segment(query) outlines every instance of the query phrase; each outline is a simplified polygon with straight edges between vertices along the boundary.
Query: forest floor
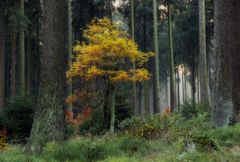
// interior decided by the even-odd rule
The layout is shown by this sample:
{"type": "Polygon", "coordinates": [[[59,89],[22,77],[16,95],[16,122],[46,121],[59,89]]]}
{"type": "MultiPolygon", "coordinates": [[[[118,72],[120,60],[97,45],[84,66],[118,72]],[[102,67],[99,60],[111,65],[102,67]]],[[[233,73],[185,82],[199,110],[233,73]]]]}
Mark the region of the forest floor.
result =
{"type": "Polygon", "coordinates": [[[187,143],[184,142],[183,138],[179,138],[174,142],[170,142],[165,139],[146,140],[121,134],[107,134],[103,136],[85,137],[75,137],[62,144],[49,143],[44,149],[40,156],[31,156],[24,153],[22,148],[10,148],[10,150],[0,153],[0,161],[3,162],[228,162],[240,162],[240,125],[237,126],[228,128],[224,128],[216,130],[211,138],[219,142],[219,147],[209,146],[202,147],[201,149],[197,148],[197,145],[191,144],[191,142],[187,143]]]}
{"type": "Polygon", "coordinates": [[[102,135],[96,135],[90,134],[90,129],[86,135],[79,135],[79,133],[75,132],[77,130],[83,133],[84,131],[80,131],[80,128],[72,127],[75,133],[69,133],[67,140],[60,144],[54,143],[48,143],[43,149],[40,155],[37,156],[26,154],[24,146],[10,146],[0,138],[0,162],[240,162],[240,124],[221,128],[214,127],[211,123],[208,113],[198,113],[189,117],[186,113],[177,113],[165,114],[161,114],[150,116],[145,116],[145,118],[134,117],[126,119],[119,125],[116,133],[106,133],[102,135]]]}

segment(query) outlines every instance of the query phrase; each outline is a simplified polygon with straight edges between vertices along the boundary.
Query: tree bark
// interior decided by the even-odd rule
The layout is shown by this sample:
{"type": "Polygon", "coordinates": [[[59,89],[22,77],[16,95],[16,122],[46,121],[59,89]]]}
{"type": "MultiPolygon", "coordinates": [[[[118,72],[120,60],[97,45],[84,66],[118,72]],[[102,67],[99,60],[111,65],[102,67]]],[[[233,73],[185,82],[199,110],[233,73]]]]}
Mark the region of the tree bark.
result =
{"type": "Polygon", "coordinates": [[[109,17],[107,18],[112,19],[112,8],[113,8],[112,4],[112,0],[104,0],[105,2],[105,12],[104,16],[109,17]]]}
{"type": "Polygon", "coordinates": [[[214,76],[214,92],[212,106],[213,104],[213,120],[216,126],[224,126],[230,123],[232,118],[234,122],[240,122],[240,84],[239,86],[240,78],[240,66],[239,62],[240,58],[240,36],[239,38],[240,32],[240,0],[218,0],[215,4],[214,16],[215,20],[214,23],[215,31],[214,35],[215,41],[214,41],[216,64],[214,76]]]}
{"type": "MultiPolygon", "coordinates": [[[[73,38],[72,23],[72,0],[68,0],[67,3],[68,9],[67,13],[68,21],[68,67],[69,69],[72,65],[72,54],[73,42],[73,38]]],[[[67,94],[70,95],[72,94],[72,83],[69,83],[67,89],[67,94]]],[[[72,104],[70,104],[72,103],[68,104],[68,106],[67,106],[69,111],[72,111],[72,104]]]]}
{"type": "Polygon", "coordinates": [[[207,61],[206,41],[206,30],[205,5],[205,0],[199,0],[199,66],[200,74],[199,72],[200,78],[201,98],[201,102],[205,104],[209,105],[210,101],[210,97],[209,82],[208,74],[207,61]]]}
{"type": "Polygon", "coordinates": [[[66,89],[66,84],[65,73],[67,64],[66,63],[67,52],[65,48],[66,42],[66,23],[67,25],[66,17],[67,19],[66,10],[66,4],[65,0],[43,0],[43,52],[41,56],[40,79],[40,83],[38,95],[38,98],[34,120],[29,142],[29,148],[31,152],[35,153],[39,153],[44,145],[48,142],[61,142],[64,138],[64,115],[63,111],[66,89]]]}
{"type": "Polygon", "coordinates": [[[26,52],[27,60],[26,58],[27,62],[27,71],[26,69],[27,73],[27,91],[29,95],[31,95],[32,89],[32,34],[31,25],[29,25],[28,30],[29,28],[28,32],[26,45],[27,47],[26,52]]]}
{"type": "Polygon", "coordinates": [[[171,9],[172,11],[172,5],[170,4],[168,4],[168,28],[169,50],[169,61],[170,69],[169,67],[170,75],[170,107],[173,111],[176,107],[176,94],[174,74],[174,62],[173,45],[172,28],[172,14],[171,9]]]}
{"type": "Polygon", "coordinates": [[[4,10],[2,6],[0,6],[0,108],[1,110],[4,106],[5,102],[5,19],[4,10]]]}
{"type": "MultiPolygon", "coordinates": [[[[131,35],[133,40],[135,40],[135,21],[134,6],[134,0],[131,0],[130,4],[131,6],[131,35]]],[[[136,81],[134,81],[133,84],[133,89],[134,105],[134,114],[137,115],[138,115],[139,109],[138,111],[137,100],[137,90],[136,81]]],[[[133,62],[133,69],[135,72],[136,67],[135,62],[133,62]]]]}
{"type": "Polygon", "coordinates": [[[155,109],[157,113],[160,113],[161,109],[160,108],[160,84],[159,67],[159,57],[158,40],[158,29],[157,12],[158,14],[157,1],[155,0],[153,0],[153,25],[154,33],[153,31],[154,35],[153,33],[154,40],[154,44],[155,60],[154,58],[155,62],[155,89],[156,87],[155,96],[156,96],[155,109]]]}
{"type": "Polygon", "coordinates": [[[144,96],[145,98],[144,93],[144,87],[143,83],[139,83],[139,104],[141,116],[143,119],[145,116],[145,99],[144,96]]]}
{"type": "Polygon", "coordinates": [[[10,78],[11,76],[10,81],[10,92],[12,98],[13,96],[13,99],[16,95],[16,32],[14,28],[11,34],[11,69],[10,78]]]}
{"type": "Polygon", "coordinates": [[[116,87],[113,85],[111,85],[109,90],[109,94],[110,110],[111,114],[110,127],[110,132],[113,133],[114,133],[115,121],[115,117],[116,119],[115,115],[115,111],[116,105],[115,101],[116,91],[116,87]]]}
{"type": "MultiPolygon", "coordinates": [[[[147,0],[144,0],[143,2],[144,8],[144,12],[143,25],[144,23],[143,28],[143,32],[144,36],[143,37],[144,49],[145,53],[148,49],[147,48],[147,0]]],[[[150,113],[149,98],[149,83],[150,81],[148,80],[146,81],[145,81],[142,83],[144,88],[144,97],[145,107],[144,105],[145,109],[145,112],[150,113]]],[[[146,66],[147,70],[149,68],[147,64],[146,66]]]]}
{"type": "MultiPolygon", "coordinates": [[[[20,25],[19,30],[19,85],[18,90],[19,88],[19,94],[24,94],[25,92],[25,87],[26,89],[25,84],[26,84],[25,77],[25,43],[24,39],[25,37],[24,30],[24,26],[22,25],[20,25]]],[[[24,15],[24,0],[20,0],[20,2],[19,6],[21,14],[24,15]]]]}

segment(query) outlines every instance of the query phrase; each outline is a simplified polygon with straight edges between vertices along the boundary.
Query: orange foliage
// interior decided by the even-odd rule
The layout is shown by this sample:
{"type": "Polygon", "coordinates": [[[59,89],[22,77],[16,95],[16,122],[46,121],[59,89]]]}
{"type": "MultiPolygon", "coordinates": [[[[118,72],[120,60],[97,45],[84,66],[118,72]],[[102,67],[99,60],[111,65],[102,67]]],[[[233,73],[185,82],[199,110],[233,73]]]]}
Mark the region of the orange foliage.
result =
{"type": "Polygon", "coordinates": [[[7,146],[6,141],[7,143],[7,130],[5,129],[1,130],[0,131],[0,151],[6,150],[5,149],[7,146]]]}
{"type": "Polygon", "coordinates": [[[84,32],[84,37],[88,42],[79,43],[74,47],[74,51],[76,55],[76,59],[71,68],[67,71],[66,76],[70,80],[74,77],[85,79],[86,81],[94,79],[96,77],[102,76],[106,78],[113,83],[124,81],[142,81],[147,80],[151,77],[147,69],[139,68],[146,63],[151,56],[155,55],[151,52],[146,53],[139,51],[137,44],[132,40],[127,38],[127,34],[119,30],[116,24],[112,22],[106,18],[98,20],[93,20],[84,32]],[[135,63],[136,67],[135,71],[130,67],[135,63]]]}
{"type": "Polygon", "coordinates": [[[72,111],[69,111],[65,110],[65,118],[67,123],[75,125],[80,125],[82,124],[91,117],[92,111],[92,109],[88,106],[86,106],[83,110],[83,112],[79,114],[78,114],[76,118],[74,118],[74,115],[72,111]]]}
{"type": "Polygon", "coordinates": [[[163,115],[166,115],[167,116],[171,114],[171,109],[172,108],[168,107],[164,109],[163,115]]]}

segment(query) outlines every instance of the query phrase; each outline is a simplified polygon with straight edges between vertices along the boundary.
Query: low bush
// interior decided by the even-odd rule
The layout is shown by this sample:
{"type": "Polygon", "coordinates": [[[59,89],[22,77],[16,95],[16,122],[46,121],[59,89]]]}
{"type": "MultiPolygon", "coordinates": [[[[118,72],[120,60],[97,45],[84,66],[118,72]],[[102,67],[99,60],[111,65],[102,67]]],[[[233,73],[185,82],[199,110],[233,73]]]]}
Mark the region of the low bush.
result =
{"type": "Polygon", "coordinates": [[[217,151],[209,153],[199,152],[183,153],[179,155],[178,156],[176,160],[175,158],[175,161],[198,162],[239,162],[239,159],[235,157],[230,154],[223,154],[220,152],[215,152],[217,151]]]}
{"type": "Polygon", "coordinates": [[[45,149],[45,154],[49,156],[47,157],[52,157],[58,161],[69,161],[78,160],[84,162],[82,161],[87,161],[91,162],[93,161],[100,160],[103,158],[102,154],[103,156],[104,147],[100,145],[97,145],[91,144],[87,141],[82,141],[83,140],[76,142],[76,140],[73,144],[73,142],[65,143],[60,146],[59,145],[49,144],[45,149]]]}
{"type": "Polygon", "coordinates": [[[121,137],[107,134],[107,135],[101,137],[91,138],[86,138],[86,137],[73,140],[64,143],[60,145],[59,144],[51,143],[45,147],[41,156],[44,159],[53,159],[57,161],[74,161],[78,160],[80,162],[91,162],[100,161],[106,159],[110,157],[120,157],[124,155],[127,156],[132,156],[136,154],[147,155],[151,150],[146,141],[139,139],[134,138],[127,136],[123,136],[121,137]]]}
{"type": "Polygon", "coordinates": [[[171,127],[178,121],[180,117],[178,114],[174,113],[170,115],[167,114],[150,116],[146,116],[144,119],[139,117],[129,118],[123,121],[119,126],[124,133],[134,137],[146,139],[155,139],[160,137],[166,134],[166,133],[169,129],[171,127]]]}
{"type": "Polygon", "coordinates": [[[163,138],[169,141],[173,141],[180,137],[186,138],[190,138],[196,134],[200,134],[205,131],[211,129],[211,125],[209,121],[209,115],[206,113],[199,113],[193,118],[189,118],[191,119],[187,120],[179,113],[173,113],[169,115],[164,114],[162,115],[147,116],[145,119],[139,117],[131,118],[125,120],[121,123],[119,127],[121,128],[124,133],[134,137],[148,139],[152,139],[163,138]]]}
{"type": "Polygon", "coordinates": [[[5,129],[1,130],[0,131],[0,151],[2,151],[6,150],[8,146],[7,143],[7,130],[5,129]]]}
{"type": "MultiPolygon", "coordinates": [[[[0,161],[3,162],[45,162],[47,161],[40,158],[33,156],[26,155],[20,148],[17,148],[17,149],[5,152],[0,153],[0,161]]],[[[58,161],[54,161],[50,159],[46,160],[49,162],[56,162],[58,161]]]]}
{"type": "Polygon", "coordinates": [[[98,139],[96,138],[90,139],[92,138],[81,138],[79,139],[66,142],[60,145],[52,143],[53,144],[48,144],[46,148],[44,150],[42,155],[44,159],[48,159],[48,157],[52,157],[54,159],[58,161],[73,161],[77,160],[81,162],[92,162],[100,160],[102,160],[113,153],[116,149],[114,149],[108,144],[106,139],[102,138],[98,139]]]}
{"type": "Polygon", "coordinates": [[[180,112],[181,116],[187,120],[188,120],[195,117],[200,113],[210,113],[209,109],[210,110],[211,110],[210,106],[206,104],[202,103],[196,103],[191,100],[189,100],[186,101],[181,105],[179,110],[178,111],[180,112]]]}
{"type": "Polygon", "coordinates": [[[19,96],[15,98],[8,100],[7,107],[3,109],[0,114],[0,121],[1,125],[0,127],[5,128],[8,130],[8,136],[10,140],[14,139],[18,139],[23,140],[29,136],[32,125],[34,113],[34,106],[32,102],[30,97],[26,96],[19,96]]]}
{"type": "Polygon", "coordinates": [[[224,128],[220,128],[214,129],[211,131],[206,134],[211,138],[215,139],[219,144],[223,146],[223,145],[226,146],[240,145],[240,124],[237,124],[234,126],[224,128]]]}

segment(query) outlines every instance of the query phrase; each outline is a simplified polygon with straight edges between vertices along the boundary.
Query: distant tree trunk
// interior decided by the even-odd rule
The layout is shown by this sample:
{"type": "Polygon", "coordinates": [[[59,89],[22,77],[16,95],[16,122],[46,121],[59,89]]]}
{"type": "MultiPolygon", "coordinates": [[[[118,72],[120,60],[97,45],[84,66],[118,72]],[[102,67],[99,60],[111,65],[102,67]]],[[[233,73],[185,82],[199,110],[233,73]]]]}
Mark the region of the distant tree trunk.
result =
{"type": "Polygon", "coordinates": [[[4,106],[5,102],[5,19],[4,10],[2,6],[0,6],[0,108],[1,110],[4,106]]]}
{"type": "Polygon", "coordinates": [[[105,2],[105,16],[111,19],[112,19],[112,8],[113,8],[112,4],[112,0],[104,0],[105,2]]]}
{"type": "Polygon", "coordinates": [[[143,119],[145,115],[145,101],[144,96],[145,98],[144,93],[144,87],[143,83],[140,83],[139,86],[139,104],[141,116],[143,119]]]}
{"type": "MultiPolygon", "coordinates": [[[[179,70],[178,68],[177,75],[177,96],[178,104],[177,105],[179,110],[180,108],[180,75],[179,70]]],[[[179,65],[178,64],[178,66],[179,66],[179,65]]]]}
{"type": "Polygon", "coordinates": [[[215,4],[215,8],[214,13],[215,19],[214,23],[215,31],[214,35],[215,41],[214,41],[216,64],[214,76],[214,92],[212,105],[213,107],[213,120],[216,126],[223,126],[229,124],[231,118],[233,117],[233,122],[240,122],[240,66],[239,62],[240,58],[239,52],[240,54],[240,36],[239,38],[240,32],[240,0],[218,0],[215,4]]]}
{"type": "MultiPolygon", "coordinates": [[[[73,38],[72,23],[72,0],[68,0],[67,3],[68,9],[67,13],[68,21],[68,67],[69,69],[72,65],[72,54],[73,42],[73,38]]],[[[72,94],[72,83],[69,83],[67,89],[67,94],[70,95],[72,94]]],[[[72,104],[68,104],[68,110],[71,111],[72,111],[72,104]]]]}
{"type": "Polygon", "coordinates": [[[207,61],[206,42],[206,30],[205,5],[205,0],[199,0],[199,65],[200,71],[199,75],[200,79],[201,97],[201,102],[205,104],[209,104],[210,102],[210,97],[209,82],[207,65],[207,61]]]}
{"type": "MultiPolygon", "coordinates": [[[[19,78],[19,82],[18,86],[19,84],[18,90],[19,94],[24,94],[25,92],[25,87],[26,89],[25,84],[26,84],[25,77],[25,42],[24,38],[25,38],[24,30],[24,26],[22,25],[20,25],[19,30],[19,78]]],[[[19,6],[21,14],[24,15],[24,0],[20,0],[20,2],[19,6]]]]}
{"type": "Polygon", "coordinates": [[[195,76],[195,65],[194,56],[193,59],[191,67],[191,91],[192,95],[191,93],[192,101],[194,103],[195,103],[196,93],[196,87],[195,83],[196,85],[195,81],[196,77],[195,76]]]}
{"type": "Polygon", "coordinates": [[[66,89],[66,81],[65,77],[67,53],[65,49],[66,42],[65,38],[67,33],[66,32],[67,17],[66,4],[65,0],[43,0],[43,52],[41,56],[40,85],[38,94],[38,98],[34,120],[29,142],[29,147],[30,151],[36,153],[40,152],[42,147],[48,142],[58,142],[64,140],[64,115],[63,111],[66,89]]]}
{"type": "MultiPolygon", "coordinates": [[[[133,40],[135,40],[135,21],[134,6],[134,0],[131,0],[130,4],[131,8],[131,35],[133,40]]],[[[134,105],[134,111],[135,115],[138,115],[139,109],[138,111],[137,100],[137,90],[136,81],[134,81],[133,84],[133,89],[134,105]]],[[[136,68],[135,62],[133,62],[133,70],[137,69],[136,68]]]]}
{"type": "Polygon", "coordinates": [[[185,94],[184,81],[185,79],[184,72],[185,74],[184,69],[185,71],[184,66],[183,64],[182,69],[182,77],[181,75],[182,79],[182,92],[183,104],[185,100],[185,94]]]}
{"type": "Polygon", "coordinates": [[[115,116],[116,102],[115,104],[116,92],[116,87],[113,85],[111,85],[109,91],[109,96],[110,110],[111,114],[110,127],[110,132],[113,133],[114,133],[115,122],[116,118],[115,120],[116,117],[115,116]]]}
{"type": "Polygon", "coordinates": [[[10,94],[12,98],[13,96],[13,99],[16,95],[16,32],[14,28],[11,34],[11,64],[10,83],[11,84],[10,87],[10,94]]]}
{"type": "Polygon", "coordinates": [[[27,49],[26,53],[27,59],[27,89],[29,96],[31,93],[31,92],[32,88],[31,90],[32,84],[31,85],[32,81],[32,38],[31,40],[32,36],[31,26],[29,26],[28,31],[27,40],[26,44],[27,42],[27,49]]]}
{"type": "MultiPolygon", "coordinates": [[[[144,41],[144,49],[146,53],[147,49],[147,0],[145,0],[143,1],[144,9],[144,17],[143,21],[144,25],[143,27],[144,41]]],[[[151,81],[144,81],[143,84],[144,93],[145,107],[145,112],[146,112],[150,113],[149,98],[149,82],[151,81]]],[[[147,70],[149,68],[147,64],[146,66],[147,70]]]]}
{"type": "Polygon", "coordinates": [[[170,73],[170,106],[173,111],[176,107],[176,97],[175,97],[176,95],[174,73],[175,75],[174,70],[174,62],[173,45],[172,28],[172,5],[170,4],[168,4],[168,28],[169,50],[169,61],[170,69],[169,67],[170,73]]]}
{"type": "Polygon", "coordinates": [[[197,100],[199,104],[201,99],[200,93],[201,89],[200,88],[200,83],[199,72],[200,74],[199,70],[199,66],[198,65],[197,72],[197,83],[196,81],[197,89],[197,100]]]}
{"type": "Polygon", "coordinates": [[[156,92],[155,90],[156,101],[155,103],[156,107],[155,109],[158,114],[161,111],[160,106],[160,76],[159,71],[160,73],[159,68],[159,57],[158,40],[158,20],[157,22],[158,18],[157,17],[158,13],[157,0],[153,0],[153,27],[154,31],[153,34],[154,32],[153,38],[154,36],[154,44],[155,60],[155,84],[156,92]]]}

